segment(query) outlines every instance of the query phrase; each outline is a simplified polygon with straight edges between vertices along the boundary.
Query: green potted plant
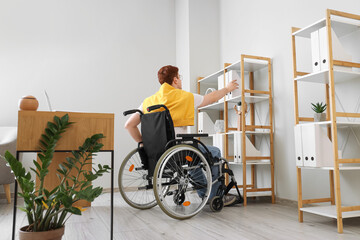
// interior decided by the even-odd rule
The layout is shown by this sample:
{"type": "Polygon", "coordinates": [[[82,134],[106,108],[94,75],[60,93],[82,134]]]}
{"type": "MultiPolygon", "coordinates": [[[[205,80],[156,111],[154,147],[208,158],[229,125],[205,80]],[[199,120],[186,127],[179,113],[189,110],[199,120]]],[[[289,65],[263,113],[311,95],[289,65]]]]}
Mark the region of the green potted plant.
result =
{"type": "Polygon", "coordinates": [[[64,225],[68,218],[72,214],[81,215],[82,209],[73,205],[80,200],[85,200],[92,203],[104,190],[100,187],[92,187],[91,182],[110,170],[110,166],[98,164],[97,169],[93,168],[93,171],[84,170],[84,166],[93,163],[89,162],[104,145],[98,141],[104,137],[103,134],[96,134],[86,139],[82,146],[76,151],[72,151],[72,156],[66,158],[57,170],[57,175],[61,183],[53,189],[46,189],[44,186],[44,181],[49,171],[48,169],[51,164],[56,145],[61,136],[72,123],[67,114],[60,118],[55,115],[54,122],[48,122],[44,134],[41,135],[40,146],[41,151],[38,155],[39,161],[33,160],[34,166],[29,169],[37,175],[39,182],[38,187],[35,187],[35,181],[31,175],[13,155],[7,151],[4,156],[12,170],[19,185],[19,196],[24,199],[24,207],[19,208],[27,214],[28,225],[20,229],[20,239],[60,239],[64,233],[64,225]],[[51,238],[47,235],[55,235],[51,238]]]}
{"type": "Polygon", "coordinates": [[[321,103],[317,102],[316,104],[312,103],[311,102],[312,108],[312,109],[315,113],[314,114],[314,122],[326,121],[326,113],[324,111],[326,110],[327,106],[327,105],[322,102],[321,103]]]}

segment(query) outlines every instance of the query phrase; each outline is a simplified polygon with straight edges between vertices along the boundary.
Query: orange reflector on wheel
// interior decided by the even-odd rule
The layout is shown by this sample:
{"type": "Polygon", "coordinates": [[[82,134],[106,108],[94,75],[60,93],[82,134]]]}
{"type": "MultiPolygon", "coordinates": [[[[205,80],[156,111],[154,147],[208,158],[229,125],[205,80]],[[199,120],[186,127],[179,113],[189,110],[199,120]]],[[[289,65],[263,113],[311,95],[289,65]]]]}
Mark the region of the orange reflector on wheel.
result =
{"type": "Polygon", "coordinates": [[[192,157],[188,156],[186,156],[185,159],[190,162],[194,161],[193,160],[192,157]]]}
{"type": "Polygon", "coordinates": [[[129,170],[131,173],[134,169],[134,164],[132,164],[129,169],[129,170]]]}
{"type": "Polygon", "coordinates": [[[182,204],[185,206],[189,206],[191,204],[190,201],[186,201],[182,204]]]}

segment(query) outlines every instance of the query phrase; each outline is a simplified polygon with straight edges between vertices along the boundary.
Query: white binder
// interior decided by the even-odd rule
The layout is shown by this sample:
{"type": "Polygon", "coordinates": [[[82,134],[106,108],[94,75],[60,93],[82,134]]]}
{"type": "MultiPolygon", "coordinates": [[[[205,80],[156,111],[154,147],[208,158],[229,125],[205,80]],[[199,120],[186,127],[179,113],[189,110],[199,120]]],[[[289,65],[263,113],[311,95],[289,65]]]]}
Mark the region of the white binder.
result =
{"type": "Polygon", "coordinates": [[[313,72],[317,72],[320,71],[320,57],[319,40],[319,32],[318,30],[311,33],[311,44],[312,62],[312,68],[313,72]]]}
{"type": "MultiPolygon", "coordinates": [[[[328,52],[328,40],[327,36],[328,36],[326,27],[322,27],[324,28],[319,29],[319,38],[320,60],[320,68],[321,70],[325,70],[329,69],[328,52]]],[[[333,59],[335,60],[350,61],[351,63],[352,59],[351,55],[347,54],[336,34],[333,30],[331,30],[332,34],[332,41],[333,59]]],[[[334,70],[347,70],[352,71],[352,68],[341,66],[334,66],[334,70]]]]}
{"type": "Polygon", "coordinates": [[[302,149],[304,161],[304,166],[317,167],[330,167],[334,166],[334,161],[332,148],[332,144],[325,131],[321,126],[314,124],[310,124],[301,126],[302,142],[302,149]]]}
{"type": "Polygon", "coordinates": [[[219,146],[219,148],[221,152],[221,156],[224,157],[225,157],[224,150],[225,152],[225,143],[224,145],[225,141],[224,139],[225,135],[223,134],[218,134],[219,146]]]}
{"type": "Polygon", "coordinates": [[[214,124],[210,117],[209,116],[206,112],[200,112],[198,115],[198,133],[203,133],[214,134],[215,132],[214,128],[214,124]]]}
{"type": "Polygon", "coordinates": [[[221,157],[224,157],[224,135],[222,134],[214,134],[213,137],[213,146],[218,147],[221,153],[221,157]]]}
{"type": "Polygon", "coordinates": [[[239,88],[232,91],[230,95],[230,98],[235,98],[233,97],[241,96],[241,72],[233,70],[231,70],[230,72],[229,70],[228,81],[229,82],[233,81],[231,80],[237,80],[235,81],[239,84],[239,88]]]}
{"type": "Polygon", "coordinates": [[[233,134],[234,138],[234,162],[236,163],[240,163],[241,161],[239,151],[239,144],[240,146],[239,141],[240,139],[238,137],[239,133],[237,132],[236,132],[233,134]]]}
{"type": "MultiPolygon", "coordinates": [[[[229,73],[230,73],[228,70],[225,74],[225,86],[227,86],[229,82],[229,73]]],[[[227,100],[231,99],[231,92],[227,93],[225,96],[225,100],[227,100]]]]}
{"type": "Polygon", "coordinates": [[[299,125],[294,127],[295,146],[295,152],[296,162],[296,166],[303,166],[304,164],[303,159],[303,155],[302,138],[301,125],[300,127],[299,125]]]}
{"type": "MultiPolygon", "coordinates": [[[[225,87],[224,84],[224,76],[223,74],[219,76],[218,77],[218,90],[219,90],[225,87]]],[[[224,98],[226,97],[224,97],[222,98],[217,102],[224,102],[224,98]]]]}
{"type": "MultiPolygon", "coordinates": [[[[240,132],[235,132],[234,135],[234,161],[238,163],[242,163],[242,133],[240,132]],[[235,157],[236,155],[236,159],[235,157]]],[[[261,156],[261,152],[258,150],[256,148],[252,143],[248,137],[245,137],[246,147],[246,156],[261,156]]]]}

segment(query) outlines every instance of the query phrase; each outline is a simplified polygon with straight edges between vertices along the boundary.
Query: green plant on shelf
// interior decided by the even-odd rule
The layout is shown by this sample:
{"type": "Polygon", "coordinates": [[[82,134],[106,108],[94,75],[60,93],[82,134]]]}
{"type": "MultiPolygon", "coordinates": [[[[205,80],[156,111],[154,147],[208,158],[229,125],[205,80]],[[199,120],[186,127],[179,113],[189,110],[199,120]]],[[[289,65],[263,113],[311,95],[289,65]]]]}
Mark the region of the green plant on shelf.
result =
{"type": "Polygon", "coordinates": [[[326,110],[327,106],[327,105],[322,102],[321,103],[317,102],[316,104],[312,103],[311,102],[312,108],[312,110],[316,113],[322,113],[326,110]]]}
{"type": "Polygon", "coordinates": [[[110,166],[98,164],[97,169],[89,170],[85,170],[85,165],[92,165],[91,160],[101,149],[104,145],[98,141],[104,137],[103,134],[96,134],[86,139],[82,146],[79,146],[78,150],[72,152],[72,157],[66,157],[57,170],[57,175],[59,179],[60,183],[52,189],[45,189],[44,184],[45,178],[49,172],[49,166],[51,165],[56,145],[61,136],[72,123],[69,119],[67,114],[60,118],[55,115],[54,122],[48,122],[44,134],[42,134],[40,142],[40,152],[38,155],[39,161],[33,160],[34,167],[29,168],[36,174],[39,181],[38,187],[31,175],[13,155],[7,151],[4,156],[15,176],[21,190],[18,194],[24,199],[24,207],[19,208],[27,214],[28,225],[25,231],[32,232],[36,232],[52,230],[63,227],[66,221],[71,214],[81,215],[82,209],[73,205],[80,200],[85,200],[92,203],[102,192],[103,187],[92,187],[91,182],[110,170],[110,166]]]}

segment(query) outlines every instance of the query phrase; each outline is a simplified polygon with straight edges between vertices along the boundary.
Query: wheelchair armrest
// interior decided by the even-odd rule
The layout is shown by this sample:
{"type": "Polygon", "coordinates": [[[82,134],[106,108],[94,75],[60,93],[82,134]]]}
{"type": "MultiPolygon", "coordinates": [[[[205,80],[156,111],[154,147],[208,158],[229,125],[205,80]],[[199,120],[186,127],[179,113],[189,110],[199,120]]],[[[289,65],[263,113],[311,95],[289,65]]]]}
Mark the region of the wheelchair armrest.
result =
{"type": "Polygon", "coordinates": [[[179,137],[185,139],[185,138],[189,138],[204,137],[208,137],[208,134],[195,134],[189,133],[191,134],[177,134],[176,137],[179,137]]]}
{"type": "Polygon", "coordinates": [[[128,114],[133,114],[137,112],[141,115],[143,115],[143,113],[138,109],[131,109],[133,110],[124,111],[123,114],[125,116],[130,115],[128,114]]]}

